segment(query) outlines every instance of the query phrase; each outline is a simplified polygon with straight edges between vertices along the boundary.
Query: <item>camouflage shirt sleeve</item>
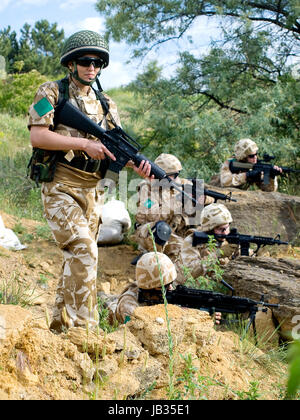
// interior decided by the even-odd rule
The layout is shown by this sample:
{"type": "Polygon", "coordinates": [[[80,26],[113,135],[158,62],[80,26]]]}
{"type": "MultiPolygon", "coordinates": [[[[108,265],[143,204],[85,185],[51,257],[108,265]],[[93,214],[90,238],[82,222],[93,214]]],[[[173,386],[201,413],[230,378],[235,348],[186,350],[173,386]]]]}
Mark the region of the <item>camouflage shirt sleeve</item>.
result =
{"type": "Polygon", "coordinates": [[[136,283],[133,283],[126,287],[126,288],[121,294],[118,300],[116,309],[115,314],[116,318],[119,322],[124,323],[126,318],[127,317],[131,317],[135,310],[139,305],[138,300],[138,287],[136,283]]]}
{"type": "Polygon", "coordinates": [[[230,163],[228,159],[227,161],[225,161],[221,168],[220,173],[220,179],[221,187],[238,187],[244,184],[246,184],[247,180],[246,179],[246,173],[244,172],[237,174],[233,174],[230,170],[229,165],[230,163]]]}
{"type": "Polygon", "coordinates": [[[151,188],[150,181],[142,181],[139,186],[136,220],[138,223],[143,224],[149,222],[156,222],[160,220],[160,212],[159,195],[155,193],[154,189],[151,188]]]}
{"type": "Polygon", "coordinates": [[[31,125],[42,126],[53,127],[54,109],[57,103],[58,99],[58,84],[55,82],[46,82],[39,87],[35,96],[33,102],[30,106],[29,111],[29,118],[28,127],[33,126],[31,125]]]}
{"type": "Polygon", "coordinates": [[[206,246],[195,246],[197,247],[192,246],[193,233],[185,238],[183,242],[181,253],[181,261],[183,266],[187,268],[190,272],[193,278],[196,278],[200,276],[204,276],[207,272],[206,263],[206,259],[209,254],[207,250],[206,246]]]}

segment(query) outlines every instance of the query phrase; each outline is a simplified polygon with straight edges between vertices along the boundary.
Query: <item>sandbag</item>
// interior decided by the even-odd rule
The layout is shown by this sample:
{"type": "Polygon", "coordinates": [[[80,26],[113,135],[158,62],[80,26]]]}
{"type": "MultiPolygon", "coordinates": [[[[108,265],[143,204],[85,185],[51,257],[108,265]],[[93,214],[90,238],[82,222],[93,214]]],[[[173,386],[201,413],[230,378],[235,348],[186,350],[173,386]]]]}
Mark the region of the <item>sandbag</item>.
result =
{"type": "Polygon", "coordinates": [[[21,244],[21,243],[15,233],[10,229],[5,228],[1,215],[0,217],[0,246],[1,246],[7,249],[14,250],[21,250],[25,248],[26,248],[26,246],[21,244]]]}
{"type": "Polygon", "coordinates": [[[102,221],[103,225],[109,225],[114,221],[119,221],[122,225],[122,232],[124,233],[130,229],[131,225],[131,220],[128,212],[125,207],[125,204],[121,201],[113,199],[104,204],[102,212],[102,221]]]}
{"type": "Polygon", "coordinates": [[[128,211],[127,211],[123,202],[118,200],[112,199],[103,206],[102,215],[102,223],[97,241],[98,245],[114,245],[122,242],[125,233],[130,229],[131,225],[131,220],[128,211]]]}

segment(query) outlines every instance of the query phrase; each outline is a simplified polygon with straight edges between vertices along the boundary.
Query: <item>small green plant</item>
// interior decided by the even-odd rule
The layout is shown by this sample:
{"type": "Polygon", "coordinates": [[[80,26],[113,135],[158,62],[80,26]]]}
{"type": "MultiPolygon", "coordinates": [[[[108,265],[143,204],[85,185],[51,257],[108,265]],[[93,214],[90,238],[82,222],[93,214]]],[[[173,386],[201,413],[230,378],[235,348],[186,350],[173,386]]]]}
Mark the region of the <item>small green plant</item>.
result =
{"type": "Polygon", "coordinates": [[[174,382],[174,346],[172,334],[171,332],[170,321],[168,313],[168,303],[166,297],[166,292],[162,275],[161,269],[157,255],[157,251],[156,244],[154,238],[153,233],[149,224],[148,225],[148,230],[152,240],[154,251],[155,252],[158,266],[161,285],[162,289],[162,293],[164,304],[166,318],[167,326],[168,339],[169,357],[169,378],[168,395],[170,399],[174,399],[176,394],[175,395],[174,382]]]}
{"type": "Polygon", "coordinates": [[[199,390],[199,385],[197,380],[196,379],[196,373],[198,369],[193,365],[193,359],[191,354],[189,354],[184,356],[180,355],[181,357],[184,361],[184,369],[182,375],[183,376],[178,377],[177,380],[179,382],[183,382],[184,384],[184,389],[185,391],[183,396],[184,398],[193,399],[198,399],[198,396],[196,395],[196,391],[199,390]]]}
{"type": "Polygon", "coordinates": [[[49,279],[45,274],[41,273],[39,275],[39,280],[36,282],[39,284],[45,286],[48,284],[49,280],[49,279]]]}
{"type": "Polygon", "coordinates": [[[37,238],[40,238],[46,240],[51,240],[53,239],[50,227],[49,228],[48,224],[42,224],[44,225],[39,225],[35,227],[35,234],[37,238]]]}
{"type": "Polygon", "coordinates": [[[14,273],[10,279],[0,281],[0,304],[6,304],[19,305],[23,307],[29,306],[33,303],[34,297],[33,299],[34,290],[30,289],[29,285],[24,285],[20,282],[16,273],[14,273]]]}
{"type": "Polygon", "coordinates": [[[300,340],[296,341],[290,346],[289,351],[290,364],[289,365],[289,376],[287,386],[286,395],[286,399],[288,399],[300,397],[300,340]]]}
{"type": "Polygon", "coordinates": [[[108,333],[115,331],[118,328],[119,324],[117,320],[114,320],[112,325],[109,320],[109,310],[105,305],[105,304],[104,300],[99,297],[98,298],[98,304],[99,322],[99,326],[102,330],[107,332],[108,333]]]}
{"type": "Polygon", "coordinates": [[[224,292],[224,287],[219,283],[222,279],[224,271],[221,267],[219,259],[217,255],[217,242],[211,234],[209,240],[207,244],[208,255],[205,260],[205,264],[206,270],[208,274],[203,276],[199,276],[196,280],[191,274],[190,270],[186,267],[182,266],[183,272],[186,280],[185,285],[192,288],[210,290],[224,292]]]}
{"type": "Polygon", "coordinates": [[[236,393],[240,400],[258,400],[260,396],[259,389],[259,382],[257,381],[252,381],[251,383],[250,381],[250,386],[248,391],[236,391],[236,393]]]}

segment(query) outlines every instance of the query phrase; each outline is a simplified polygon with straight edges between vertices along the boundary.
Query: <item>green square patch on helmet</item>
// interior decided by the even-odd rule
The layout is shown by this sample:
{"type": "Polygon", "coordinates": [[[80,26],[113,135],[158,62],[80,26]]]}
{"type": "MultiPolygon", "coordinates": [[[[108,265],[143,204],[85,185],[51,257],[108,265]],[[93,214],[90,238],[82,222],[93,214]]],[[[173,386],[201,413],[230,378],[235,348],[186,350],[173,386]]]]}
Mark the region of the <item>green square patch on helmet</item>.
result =
{"type": "Polygon", "coordinates": [[[95,54],[99,56],[103,61],[103,68],[107,67],[109,63],[109,50],[108,45],[104,37],[97,33],[93,31],[87,30],[82,30],[71,35],[67,40],[63,48],[61,57],[60,61],[63,66],[67,66],[68,62],[72,61],[77,58],[87,54],[95,54]]]}

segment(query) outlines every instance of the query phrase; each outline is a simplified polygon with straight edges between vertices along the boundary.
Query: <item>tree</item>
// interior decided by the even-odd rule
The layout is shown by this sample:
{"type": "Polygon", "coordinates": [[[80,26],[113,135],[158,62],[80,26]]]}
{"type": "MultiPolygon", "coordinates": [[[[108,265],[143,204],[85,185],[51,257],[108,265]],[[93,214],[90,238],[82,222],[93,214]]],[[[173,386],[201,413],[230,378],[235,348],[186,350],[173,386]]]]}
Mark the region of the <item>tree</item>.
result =
{"type": "Polygon", "coordinates": [[[6,59],[7,65],[7,72],[12,73],[19,72],[20,67],[19,63],[22,63],[21,71],[24,73],[36,69],[42,74],[55,76],[61,74],[61,67],[59,63],[60,53],[64,40],[64,30],[58,31],[56,23],[51,24],[46,20],[42,20],[35,23],[34,28],[26,23],[22,26],[20,39],[18,41],[15,31],[11,32],[10,26],[5,29],[0,31],[0,50],[6,59]]]}
{"type": "Polygon", "coordinates": [[[300,26],[299,1],[277,0],[217,0],[213,1],[195,0],[156,0],[149,3],[144,0],[115,0],[108,5],[105,0],[98,0],[97,5],[98,11],[106,17],[107,34],[117,41],[124,40],[135,47],[134,56],[142,56],[172,39],[181,39],[202,16],[217,18],[220,29],[219,37],[211,43],[209,52],[204,55],[188,49],[179,53],[177,72],[167,80],[157,68],[157,64],[150,64],[146,70],[131,86],[139,96],[147,129],[144,134],[144,144],[152,151],[172,151],[185,161],[193,177],[196,171],[207,179],[232,152],[234,143],[241,137],[252,137],[258,144],[261,151],[276,152],[280,163],[286,166],[295,165],[299,162],[299,136],[300,118],[298,106],[299,100],[299,81],[292,73],[292,60],[299,54],[300,26]]]}
{"type": "Polygon", "coordinates": [[[6,71],[10,73],[13,69],[13,67],[12,67],[15,55],[18,53],[19,47],[17,40],[17,36],[15,31],[11,31],[11,27],[9,25],[8,27],[0,31],[0,47],[1,55],[5,58],[6,62],[6,71]]]}
{"type": "Polygon", "coordinates": [[[128,1],[115,0],[109,3],[105,0],[98,0],[96,7],[106,18],[107,32],[117,41],[124,39],[130,44],[143,44],[148,49],[174,38],[181,38],[200,16],[217,17],[226,17],[231,20],[249,20],[256,23],[263,23],[274,27],[293,38],[296,43],[300,38],[300,24],[299,17],[300,8],[298,0],[217,0],[208,1],[202,0],[158,0],[151,2],[144,0],[126,0],[128,1]]]}

